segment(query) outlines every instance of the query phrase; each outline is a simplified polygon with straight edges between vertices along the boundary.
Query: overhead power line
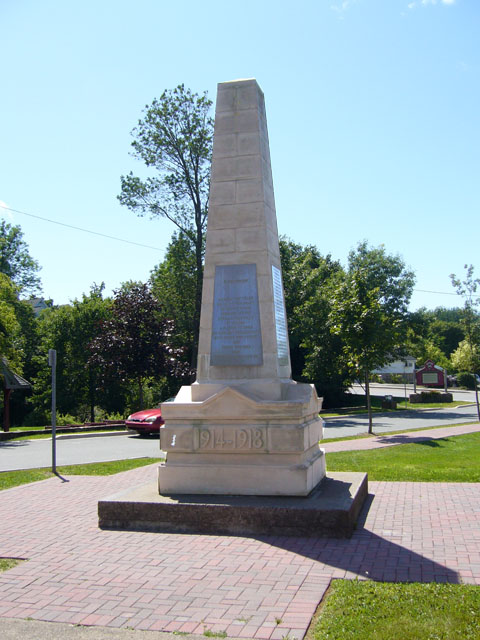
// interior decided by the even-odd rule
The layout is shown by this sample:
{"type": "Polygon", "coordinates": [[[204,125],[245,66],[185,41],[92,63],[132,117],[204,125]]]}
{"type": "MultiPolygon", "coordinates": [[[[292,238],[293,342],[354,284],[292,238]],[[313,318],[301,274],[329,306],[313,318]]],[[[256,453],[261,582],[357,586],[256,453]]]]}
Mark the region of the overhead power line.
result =
{"type": "Polygon", "coordinates": [[[2,204],[0,205],[0,209],[4,209],[30,217],[61,226],[86,233],[129,244],[157,251],[163,251],[162,249],[148,245],[116,237],[87,229],[61,222],[15,209],[2,204]]]}
{"type": "Polygon", "coordinates": [[[434,291],[418,289],[413,289],[414,292],[418,292],[435,294],[448,295],[457,296],[460,295],[454,292],[446,292],[434,291]]]}
{"type": "MultiPolygon", "coordinates": [[[[30,217],[78,231],[106,238],[108,239],[149,249],[156,251],[163,251],[162,249],[148,245],[143,244],[109,235],[72,225],[47,218],[22,211],[9,207],[4,204],[0,204],[0,209],[4,209],[30,217]]],[[[431,290],[414,289],[413,291],[419,293],[427,293],[441,295],[448,295],[460,297],[460,294],[452,292],[431,291],[431,290]]]]}

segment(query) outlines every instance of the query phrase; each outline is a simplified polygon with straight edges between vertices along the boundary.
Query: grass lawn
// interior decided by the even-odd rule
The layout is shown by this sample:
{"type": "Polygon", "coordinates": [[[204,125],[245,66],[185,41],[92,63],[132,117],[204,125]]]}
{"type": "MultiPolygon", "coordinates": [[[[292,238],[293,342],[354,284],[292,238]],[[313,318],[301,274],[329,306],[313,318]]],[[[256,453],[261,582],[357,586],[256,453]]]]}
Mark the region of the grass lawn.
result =
{"type": "MultiPolygon", "coordinates": [[[[160,458],[139,458],[133,459],[95,463],[80,465],[74,465],[57,467],[57,471],[60,476],[77,475],[111,475],[139,467],[162,461],[160,458]]],[[[54,475],[49,468],[34,469],[0,472],[0,490],[8,489],[20,485],[38,481],[53,477],[54,475]]]]}
{"type": "MultiPolygon", "coordinates": [[[[419,410],[426,409],[432,409],[436,408],[440,409],[447,408],[454,408],[458,406],[473,404],[471,402],[463,401],[454,401],[451,403],[413,403],[407,402],[405,405],[405,400],[401,398],[395,398],[397,402],[397,409],[386,409],[382,408],[378,398],[377,398],[374,404],[372,397],[372,413],[382,413],[403,411],[407,409],[419,410]]],[[[350,415],[362,415],[367,413],[367,409],[365,405],[358,407],[352,407],[340,408],[336,410],[321,412],[320,416],[324,418],[345,416],[350,415]]]]}
{"type": "Polygon", "coordinates": [[[312,623],[305,640],[478,640],[480,636],[480,587],[471,585],[402,583],[378,583],[367,581],[345,580],[334,580],[312,623]]]}
{"type": "Polygon", "coordinates": [[[399,445],[381,449],[361,451],[333,452],[326,454],[327,470],[332,471],[357,471],[368,472],[369,480],[387,481],[480,482],[480,432],[419,443],[399,445]]]}

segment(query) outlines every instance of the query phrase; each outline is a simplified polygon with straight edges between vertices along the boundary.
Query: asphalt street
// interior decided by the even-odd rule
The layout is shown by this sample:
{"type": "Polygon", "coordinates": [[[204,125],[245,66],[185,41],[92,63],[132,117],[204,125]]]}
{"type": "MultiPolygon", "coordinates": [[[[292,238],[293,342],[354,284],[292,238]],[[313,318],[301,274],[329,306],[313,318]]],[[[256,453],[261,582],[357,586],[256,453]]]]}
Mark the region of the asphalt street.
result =
{"type": "MultiPolygon", "coordinates": [[[[161,457],[158,437],[141,438],[137,435],[132,435],[120,431],[118,435],[103,435],[96,434],[75,436],[71,435],[58,437],[56,443],[56,456],[57,466],[146,457],[161,457]]],[[[0,441],[0,471],[14,470],[32,468],[50,467],[52,463],[52,443],[50,439],[20,440],[0,441]]]]}
{"type": "MultiPolygon", "coordinates": [[[[414,388],[413,384],[404,385],[404,384],[371,383],[370,386],[371,394],[374,396],[381,396],[390,395],[402,398],[407,397],[414,392],[414,388]]],[[[455,387],[449,387],[447,392],[452,393],[454,401],[475,402],[475,392],[463,389],[459,389],[455,387]]],[[[357,395],[364,395],[365,391],[363,386],[359,384],[354,384],[349,390],[350,393],[357,395]]],[[[435,389],[428,389],[424,387],[416,386],[417,392],[426,391],[435,391],[435,389]]],[[[440,393],[444,391],[443,389],[439,389],[440,393]]]]}
{"type": "MultiPolygon", "coordinates": [[[[143,457],[161,457],[162,453],[159,448],[159,439],[154,437],[144,438],[123,432],[114,434],[68,435],[57,438],[57,466],[143,457]]],[[[381,413],[373,415],[373,428],[375,433],[386,433],[394,431],[441,426],[478,421],[475,405],[431,410],[408,410],[397,413],[381,413]]],[[[37,440],[13,440],[0,442],[0,471],[46,467],[51,467],[52,449],[51,439],[39,439],[37,440]]],[[[324,438],[346,437],[365,433],[368,428],[368,419],[366,415],[325,418],[324,438]]]]}

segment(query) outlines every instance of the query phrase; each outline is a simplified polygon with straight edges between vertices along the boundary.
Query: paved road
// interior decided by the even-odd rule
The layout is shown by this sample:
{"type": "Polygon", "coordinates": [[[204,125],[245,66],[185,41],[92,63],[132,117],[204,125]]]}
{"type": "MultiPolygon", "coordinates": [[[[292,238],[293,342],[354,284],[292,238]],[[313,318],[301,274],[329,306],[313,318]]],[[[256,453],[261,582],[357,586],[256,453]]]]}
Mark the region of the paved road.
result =
{"type": "MultiPolygon", "coordinates": [[[[397,413],[373,414],[373,429],[375,433],[387,433],[391,431],[436,427],[440,425],[444,426],[468,422],[478,422],[476,406],[470,405],[456,407],[434,410],[407,410],[397,413]]],[[[352,436],[364,433],[368,430],[368,415],[325,419],[324,438],[352,436]]]]}
{"type": "MultiPolygon", "coordinates": [[[[401,384],[386,384],[370,383],[371,395],[378,396],[392,395],[397,397],[404,398],[406,393],[407,397],[412,393],[414,393],[414,388],[412,384],[407,384],[405,390],[405,385],[401,384]]],[[[449,393],[452,393],[454,400],[458,401],[475,402],[475,392],[452,387],[448,389],[449,393]]],[[[364,395],[365,392],[363,386],[356,384],[350,388],[349,392],[358,395],[364,395]]],[[[417,386],[417,392],[433,390],[417,386]]],[[[438,390],[443,392],[443,389],[438,390]]]]}
{"type": "MultiPolygon", "coordinates": [[[[95,436],[62,436],[57,439],[57,466],[143,457],[160,457],[159,438],[141,438],[135,435],[121,433],[121,435],[95,436]]],[[[52,461],[51,452],[52,448],[51,439],[39,439],[35,440],[13,440],[0,442],[0,471],[46,467],[50,467],[52,461]]]]}
{"type": "MultiPolygon", "coordinates": [[[[57,439],[57,466],[142,457],[157,457],[161,455],[158,438],[140,438],[139,436],[121,433],[120,435],[63,436],[57,439]]],[[[462,406],[457,408],[434,410],[413,410],[405,411],[400,414],[374,414],[374,432],[379,433],[454,424],[466,422],[477,422],[476,406],[462,406]]],[[[46,467],[51,467],[51,439],[40,440],[15,440],[0,442],[0,471],[46,467]]],[[[368,418],[363,415],[338,418],[329,418],[325,420],[324,437],[329,438],[351,436],[365,433],[368,428],[368,418]]]]}

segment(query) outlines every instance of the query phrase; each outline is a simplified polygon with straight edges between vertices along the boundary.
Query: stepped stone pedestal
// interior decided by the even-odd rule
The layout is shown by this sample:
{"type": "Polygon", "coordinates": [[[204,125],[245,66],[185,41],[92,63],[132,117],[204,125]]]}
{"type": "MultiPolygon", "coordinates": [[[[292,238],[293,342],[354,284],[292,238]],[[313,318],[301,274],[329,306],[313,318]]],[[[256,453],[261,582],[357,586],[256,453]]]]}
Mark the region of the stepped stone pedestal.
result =
{"type": "Polygon", "coordinates": [[[213,494],[307,496],[325,475],[324,454],[318,444],[322,436],[322,420],[317,416],[322,405],[313,386],[292,381],[267,126],[263,93],[254,79],[219,83],[216,108],[210,198],[199,343],[197,381],[191,386],[183,387],[174,402],[161,405],[166,426],[161,429],[161,449],[167,452],[166,463],[159,468],[159,493],[164,494],[213,494]]]}

